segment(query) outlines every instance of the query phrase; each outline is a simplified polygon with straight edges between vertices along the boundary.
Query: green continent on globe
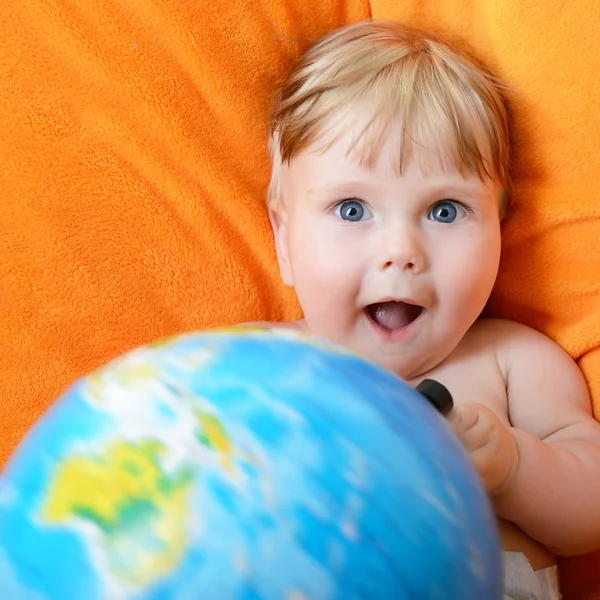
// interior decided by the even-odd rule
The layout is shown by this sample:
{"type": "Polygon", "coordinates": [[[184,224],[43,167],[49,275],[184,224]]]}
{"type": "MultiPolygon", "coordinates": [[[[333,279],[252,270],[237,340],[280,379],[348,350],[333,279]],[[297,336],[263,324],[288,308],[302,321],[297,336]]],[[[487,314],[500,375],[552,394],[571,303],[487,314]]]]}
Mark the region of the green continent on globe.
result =
{"type": "MultiPolygon", "coordinates": [[[[101,456],[70,455],[63,460],[52,478],[40,515],[47,523],[64,526],[86,524],[85,528],[79,527],[79,531],[88,531],[92,525],[100,542],[92,553],[97,561],[101,562],[113,578],[131,587],[144,588],[173,571],[186,552],[190,517],[188,508],[194,472],[189,468],[180,468],[173,473],[165,473],[159,462],[166,449],[160,441],[148,439],[133,443],[122,440],[113,442],[101,456]]],[[[91,544],[90,536],[86,536],[86,543],[91,544]]]]}

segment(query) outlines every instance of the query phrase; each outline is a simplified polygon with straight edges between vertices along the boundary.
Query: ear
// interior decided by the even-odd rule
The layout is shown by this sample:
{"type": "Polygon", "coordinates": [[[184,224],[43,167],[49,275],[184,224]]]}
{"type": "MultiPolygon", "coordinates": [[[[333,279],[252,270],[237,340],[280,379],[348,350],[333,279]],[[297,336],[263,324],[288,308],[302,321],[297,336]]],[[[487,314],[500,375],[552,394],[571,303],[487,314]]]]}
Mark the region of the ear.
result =
{"type": "Polygon", "coordinates": [[[268,212],[274,236],[277,257],[279,265],[281,278],[286,285],[293,286],[293,280],[291,267],[289,257],[287,238],[287,211],[285,205],[280,201],[271,201],[268,206],[268,212]]]}

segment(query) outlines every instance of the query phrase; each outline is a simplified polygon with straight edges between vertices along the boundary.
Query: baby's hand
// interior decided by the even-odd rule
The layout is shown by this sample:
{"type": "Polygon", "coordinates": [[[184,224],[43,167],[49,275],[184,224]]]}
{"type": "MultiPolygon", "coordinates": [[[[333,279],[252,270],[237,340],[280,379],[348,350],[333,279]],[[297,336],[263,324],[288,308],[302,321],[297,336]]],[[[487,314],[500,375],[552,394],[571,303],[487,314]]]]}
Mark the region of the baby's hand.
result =
{"type": "Polygon", "coordinates": [[[474,402],[455,406],[448,416],[449,424],[468,452],[490,495],[499,495],[511,481],[517,469],[518,459],[518,451],[516,442],[511,433],[509,428],[503,424],[494,412],[485,406],[474,402]]]}

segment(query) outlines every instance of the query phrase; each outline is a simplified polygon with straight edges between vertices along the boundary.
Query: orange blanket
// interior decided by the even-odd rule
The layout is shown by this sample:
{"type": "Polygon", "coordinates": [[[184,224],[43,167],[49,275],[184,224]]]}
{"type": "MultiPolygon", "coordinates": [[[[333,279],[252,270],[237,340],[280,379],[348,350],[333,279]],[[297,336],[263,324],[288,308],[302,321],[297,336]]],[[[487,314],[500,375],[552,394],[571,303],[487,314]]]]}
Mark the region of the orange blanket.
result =
{"type": "MultiPolygon", "coordinates": [[[[341,24],[372,16],[401,19],[447,34],[465,36],[484,61],[513,87],[511,102],[515,120],[515,207],[505,226],[505,261],[489,311],[534,325],[561,343],[579,361],[592,388],[597,416],[600,410],[600,202],[595,198],[600,164],[597,141],[600,130],[600,55],[594,46],[600,35],[600,5],[594,0],[566,3],[562,0],[311,0],[251,0],[204,2],[162,2],[158,0],[31,0],[16,2],[0,0],[0,465],[35,419],[71,381],[133,346],[175,332],[249,320],[293,318],[299,312],[291,294],[279,281],[263,202],[268,176],[264,123],[272,88],[306,41],[341,24]]],[[[566,572],[581,595],[564,596],[592,599],[597,561],[583,569],[567,565],[566,572]]]]}
{"type": "Polygon", "coordinates": [[[369,16],[367,0],[280,2],[161,2],[157,0],[76,0],[29,0],[0,3],[0,320],[0,465],[35,419],[71,381],[133,346],[176,332],[250,320],[293,318],[298,312],[290,292],[279,282],[264,199],[268,175],[265,122],[273,87],[297,55],[301,44],[345,23],[369,16]]]}

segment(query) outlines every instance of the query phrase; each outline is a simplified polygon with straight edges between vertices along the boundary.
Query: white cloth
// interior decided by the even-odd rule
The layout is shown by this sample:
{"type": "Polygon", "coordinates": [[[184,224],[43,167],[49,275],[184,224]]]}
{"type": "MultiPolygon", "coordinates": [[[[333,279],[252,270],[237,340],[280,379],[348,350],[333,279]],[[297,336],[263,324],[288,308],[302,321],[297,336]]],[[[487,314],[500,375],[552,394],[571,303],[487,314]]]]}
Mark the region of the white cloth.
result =
{"type": "Polygon", "coordinates": [[[556,566],[534,571],[526,557],[521,552],[505,552],[505,577],[504,600],[561,600],[562,596],[559,589],[558,570],[556,566]]]}

